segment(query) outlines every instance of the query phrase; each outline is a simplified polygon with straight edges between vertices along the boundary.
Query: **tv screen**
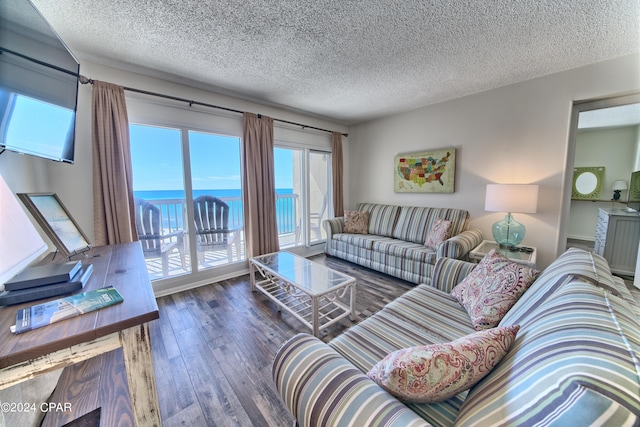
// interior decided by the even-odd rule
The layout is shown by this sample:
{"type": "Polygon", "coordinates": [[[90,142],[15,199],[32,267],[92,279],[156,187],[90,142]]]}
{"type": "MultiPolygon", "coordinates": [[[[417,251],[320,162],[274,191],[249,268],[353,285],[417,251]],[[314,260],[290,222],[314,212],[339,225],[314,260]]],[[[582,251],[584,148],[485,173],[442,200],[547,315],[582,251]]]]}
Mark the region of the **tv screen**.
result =
{"type": "Polygon", "coordinates": [[[63,162],[73,163],[79,68],[79,63],[29,0],[0,1],[0,150],[4,149],[63,162]]]}

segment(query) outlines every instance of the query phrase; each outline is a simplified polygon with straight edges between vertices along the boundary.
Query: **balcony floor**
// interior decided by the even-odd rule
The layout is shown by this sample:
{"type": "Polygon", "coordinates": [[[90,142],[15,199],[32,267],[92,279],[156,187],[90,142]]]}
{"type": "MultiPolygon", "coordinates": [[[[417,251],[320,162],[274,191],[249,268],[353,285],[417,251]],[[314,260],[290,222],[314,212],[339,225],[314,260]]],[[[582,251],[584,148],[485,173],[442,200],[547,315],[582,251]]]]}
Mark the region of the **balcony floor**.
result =
{"type": "MultiPolygon", "coordinates": [[[[186,270],[182,268],[179,252],[175,250],[170,253],[167,276],[163,276],[162,261],[160,257],[146,259],[147,269],[151,280],[175,277],[181,275],[189,273],[191,262],[191,257],[187,250],[185,254],[185,262],[186,270]]],[[[227,250],[223,249],[215,251],[204,251],[204,265],[198,266],[201,268],[209,268],[227,265],[233,262],[245,261],[245,247],[244,240],[240,241],[240,260],[237,259],[234,247],[232,253],[232,261],[229,260],[227,250]]],[[[280,235],[280,248],[283,249],[294,247],[297,243],[295,234],[289,233],[280,235]]]]}

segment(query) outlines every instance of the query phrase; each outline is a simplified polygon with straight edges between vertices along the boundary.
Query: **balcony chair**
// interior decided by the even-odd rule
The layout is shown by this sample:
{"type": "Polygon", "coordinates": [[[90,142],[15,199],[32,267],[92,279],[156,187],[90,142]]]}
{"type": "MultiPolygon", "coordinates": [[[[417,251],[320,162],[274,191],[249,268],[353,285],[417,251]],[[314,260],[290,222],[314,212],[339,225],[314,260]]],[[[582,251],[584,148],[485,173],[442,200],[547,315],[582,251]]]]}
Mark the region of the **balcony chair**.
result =
{"type": "Polygon", "coordinates": [[[241,259],[240,236],[239,238],[240,227],[232,228],[229,227],[229,217],[230,209],[228,204],[216,197],[208,195],[204,195],[194,199],[194,218],[198,261],[201,265],[205,265],[205,252],[226,249],[229,262],[233,262],[233,257],[232,246],[235,245],[236,256],[238,261],[241,259]]]}
{"type": "Polygon", "coordinates": [[[141,199],[135,199],[135,212],[136,228],[142,247],[145,259],[161,258],[163,276],[168,276],[170,254],[173,250],[177,250],[181,258],[182,269],[186,270],[184,247],[184,230],[177,230],[163,235],[162,216],[160,208],[145,200],[141,199]]]}
{"type": "Polygon", "coordinates": [[[325,218],[325,212],[328,206],[327,195],[324,195],[322,201],[321,206],[319,212],[310,212],[310,221],[309,225],[310,229],[310,239],[312,233],[316,235],[317,240],[322,240],[322,223],[325,218]]]}

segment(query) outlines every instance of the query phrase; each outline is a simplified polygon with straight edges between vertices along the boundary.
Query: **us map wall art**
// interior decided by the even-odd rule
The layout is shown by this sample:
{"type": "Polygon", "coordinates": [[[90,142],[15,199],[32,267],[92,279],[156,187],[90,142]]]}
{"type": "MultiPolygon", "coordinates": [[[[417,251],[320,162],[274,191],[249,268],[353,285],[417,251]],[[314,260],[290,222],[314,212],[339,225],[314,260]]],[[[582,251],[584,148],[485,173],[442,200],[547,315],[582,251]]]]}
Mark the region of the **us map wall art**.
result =
{"type": "Polygon", "coordinates": [[[394,192],[450,193],[454,193],[454,189],[456,154],[455,148],[448,148],[446,149],[414,153],[400,154],[395,157],[394,186],[394,192]]]}

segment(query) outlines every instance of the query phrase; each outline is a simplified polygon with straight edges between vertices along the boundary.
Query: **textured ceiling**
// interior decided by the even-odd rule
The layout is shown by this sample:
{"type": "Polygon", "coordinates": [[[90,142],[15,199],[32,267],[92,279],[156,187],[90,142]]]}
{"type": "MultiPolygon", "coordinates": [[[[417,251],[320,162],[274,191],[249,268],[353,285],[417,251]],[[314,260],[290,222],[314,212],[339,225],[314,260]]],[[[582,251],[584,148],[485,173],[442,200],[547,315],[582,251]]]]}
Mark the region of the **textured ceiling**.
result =
{"type": "Polygon", "coordinates": [[[640,0],[459,0],[403,1],[285,0],[257,1],[233,0],[32,0],[77,57],[130,70],[151,69],[153,75],[210,89],[215,91],[353,124],[640,51],[640,0]]]}

